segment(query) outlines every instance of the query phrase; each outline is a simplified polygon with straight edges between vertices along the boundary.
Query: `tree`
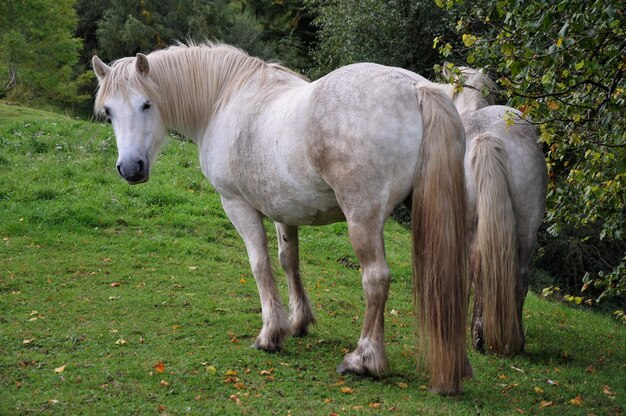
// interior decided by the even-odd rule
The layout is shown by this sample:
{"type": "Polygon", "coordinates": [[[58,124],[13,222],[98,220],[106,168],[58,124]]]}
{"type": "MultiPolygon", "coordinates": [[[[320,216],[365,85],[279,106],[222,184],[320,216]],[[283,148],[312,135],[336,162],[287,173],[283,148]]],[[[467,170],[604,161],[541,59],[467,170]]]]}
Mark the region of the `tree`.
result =
{"type": "MultiPolygon", "coordinates": [[[[267,59],[280,59],[286,64],[301,69],[306,66],[305,52],[296,31],[300,24],[302,5],[297,1],[285,4],[264,0],[259,1],[245,0],[234,1],[220,0],[146,0],[140,1],[110,0],[110,6],[104,11],[97,27],[98,52],[104,60],[108,61],[142,52],[146,53],[156,49],[167,47],[178,41],[193,40],[197,42],[218,40],[242,48],[252,55],[267,59]]],[[[86,4],[93,0],[80,0],[86,4]]]]}
{"type": "Polygon", "coordinates": [[[318,25],[319,44],[313,54],[318,68],[315,75],[322,75],[341,66],[357,62],[372,62],[409,69],[428,77],[433,77],[432,69],[434,64],[439,62],[440,57],[432,47],[431,39],[435,36],[450,32],[451,25],[447,12],[434,7],[430,0],[422,1],[392,0],[308,0],[306,4],[310,11],[316,15],[314,23],[318,25]]]}
{"type": "Polygon", "coordinates": [[[15,0],[0,2],[0,68],[6,77],[0,88],[0,96],[6,96],[14,100],[27,101],[37,97],[43,97],[48,100],[60,103],[66,103],[75,101],[76,84],[72,81],[73,67],[78,62],[78,52],[81,46],[81,41],[73,36],[77,21],[73,0],[15,0]]]}
{"type": "Polygon", "coordinates": [[[463,0],[435,0],[440,5],[458,14],[457,36],[453,38],[440,37],[435,40],[443,56],[462,56],[467,64],[488,68],[488,72],[496,76],[503,92],[502,99],[522,111],[527,118],[538,125],[550,172],[547,219],[549,235],[556,237],[573,234],[582,242],[593,240],[613,242],[609,251],[599,251],[587,255],[601,258],[610,265],[602,270],[590,270],[580,284],[584,290],[592,285],[600,288],[603,295],[626,295],[626,216],[626,190],[626,78],[626,16],[620,0],[574,0],[564,1],[536,0],[523,2],[519,0],[484,0],[471,3],[471,11],[463,0]]]}

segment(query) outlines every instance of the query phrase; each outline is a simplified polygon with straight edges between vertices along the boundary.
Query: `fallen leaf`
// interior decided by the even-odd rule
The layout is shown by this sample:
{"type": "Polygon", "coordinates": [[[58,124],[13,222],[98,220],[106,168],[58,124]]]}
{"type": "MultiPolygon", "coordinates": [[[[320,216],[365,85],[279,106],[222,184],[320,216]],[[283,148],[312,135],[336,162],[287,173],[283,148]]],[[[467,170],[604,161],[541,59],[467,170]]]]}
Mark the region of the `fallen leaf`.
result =
{"type": "Polygon", "coordinates": [[[49,399],[48,402],[48,404],[53,405],[55,405],[59,403],[59,400],[53,399],[49,399]]]}
{"type": "Polygon", "coordinates": [[[119,287],[121,283],[119,282],[114,282],[110,284],[110,287],[114,288],[115,287],[119,287]]]}
{"type": "Polygon", "coordinates": [[[586,367],[585,371],[590,374],[592,374],[596,372],[596,367],[595,369],[594,365],[590,364],[590,365],[586,367]]]}
{"type": "Polygon", "coordinates": [[[160,384],[159,382],[160,386],[165,387],[169,386],[169,382],[168,382],[165,380],[161,380],[160,384]]]}
{"type": "Polygon", "coordinates": [[[207,365],[206,367],[205,365],[205,369],[208,373],[212,374],[216,374],[217,370],[215,366],[211,365],[207,365]]]}
{"type": "Polygon", "coordinates": [[[165,364],[162,362],[160,361],[155,364],[154,365],[154,369],[156,373],[164,373],[165,369],[165,364]]]}
{"type": "Polygon", "coordinates": [[[534,387],[534,389],[535,393],[539,394],[543,394],[544,392],[544,390],[542,388],[538,387],[534,387]]]}
{"type": "Polygon", "coordinates": [[[345,384],[345,380],[341,379],[340,380],[330,386],[337,387],[338,387],[344,384],[345,384]]]}
{"type": "Polygon", "coordinates": [[[238,372],[235,370],[227,370],[225,374],[227,376],[234,376],[238,375],[238,372]]]}
{"type": "Polygon", "coordinates": [[[23,342],[24,345],[30,344],[33,340],[34,342],[34,338],[30,339],[24,339],[23,342]]]}
{"type": "Polygon", "coordinates": [[[542,400],[540,406],[541,408],[545,408],[549,407],[554,406],[554,402],[552,401],[548,401],[542,400]]]}
{"type": "Polygon", "coordinates": [[[117,345],[118,345],[122,346],[127,344],[128,343],[125,339],[121,338],[119,339],[114,343],[117,345]]]}
{"type": "Polygon", "coordinates": [[[271,375],[273,371],[273,369],[268,369],[270,370],[262,370],[260,373],[260,375],[271,375]]]}
{"type": "Polygon", "coordinates": [[[516,383],[513,383],[515,384],[511,384],[504,386],[504,387],[501,392],[501,393],[505,393],[509,390],[518,386],[520,384],[516,383]]]}
{"type": "Polygon", "coordinates": [[[328,404],[332,402],[332,399],[330,398],[325,398],[324,401],[324,403],[328,404]]]}
{"type": "Polygon", "coordinates": [[[234,401],[239,407],[242,403],[241,400],[236,396],[238,395],[232,395],[228,398],[232,401],[234,401]]]}
{"type": "Polygon", "coordinates": [[[360,405],[356,405],[355,407],[354,405],[352,409],[358,411],[363,410],[364,408],[364,406],[360,405]]]}
{"type": "Polygon", "coordinates": [[[397,386],[403,389],[404,389],[408,388],[408,384],[403,382],[396,382],[397,386]]]}
{"type": "Polygon", "coordinates": [[[63,373],[65,370],[67,366],[67,364],[64,365],[60,367],[58,367],[54,369],[54,373],[59,374],[63,373]]]}
{"type": "Polygon", "coordinates": [[[236,389],[241,390],[246,388],[244,384],[239,382],[240,383],[235,383],[234,386],[236,389]]]}
{"type": "Polygon", "coordinates": [[[514,410],[521,414],[525,414],[525,411],[522,409],[518,407],[514,407],[514,410]]]}
{"type": "Polygon", "coordinates": [[[607,395],[608,396],[615,396],[615,393],[611,391],[610,387],[608,385],[604,385],[606,386],[603,386],[603,393],[607,395]]]}
{"type": "Polygon", "coordinates": [[[579,395],[578,394],[575,398],[570,400],[569,403],[576,406],[582,406],[583,400],[581,396],[579,395]]]}
{"type": "Polygon", "coordinates": [[[354,393],[354,390],[348,387],[343,387],[342,389],[341,387],[341,392],[345,394],[350,394],[354,393]]]}
{"type": "Polygon", "coordinates": [[[375,402],[374,403],[370,403],[369,406],[372,409],[379,409],[381,407],[381,403],[375,402]]]}

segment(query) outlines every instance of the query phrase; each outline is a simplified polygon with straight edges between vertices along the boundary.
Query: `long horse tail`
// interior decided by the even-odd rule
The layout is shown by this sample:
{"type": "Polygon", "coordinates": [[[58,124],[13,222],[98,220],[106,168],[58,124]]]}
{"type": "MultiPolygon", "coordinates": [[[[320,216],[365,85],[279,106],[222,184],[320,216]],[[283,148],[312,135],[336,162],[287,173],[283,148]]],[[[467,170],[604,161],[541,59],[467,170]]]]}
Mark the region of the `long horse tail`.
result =
{"type": "Polygon", "coordinates": [[[417,85],[417,96],[421,109],[423,125],[423,134],[418,165],[413,188],[412,207],[414,303],[419,317],[420,347],[421,355],[429,362],[431,378],[430,383],[432,392],[444,394],[455,394],[463,392],[462,379],[471,375],[471,368],[467,359],[465,339],[468,290],[466,257],[467,251],[466,194],[464,175],[465,131],[453,102],[435,84],[424,82],[417,85]]]}
{"type": "Polygon", "coordinates": [[[477,224],[470,256],[471,271],[475,286],[475,301],[482,310],[482,323],[483,341],[486,351],[504,355],[511,355],[522,351],[524,342],[517,311],[516,294],[518,259],[514,211],[507,166],[507,156],[498,138],[486,133],[474,138],[468,157],[476,186],[476,214],[477,224]]]}

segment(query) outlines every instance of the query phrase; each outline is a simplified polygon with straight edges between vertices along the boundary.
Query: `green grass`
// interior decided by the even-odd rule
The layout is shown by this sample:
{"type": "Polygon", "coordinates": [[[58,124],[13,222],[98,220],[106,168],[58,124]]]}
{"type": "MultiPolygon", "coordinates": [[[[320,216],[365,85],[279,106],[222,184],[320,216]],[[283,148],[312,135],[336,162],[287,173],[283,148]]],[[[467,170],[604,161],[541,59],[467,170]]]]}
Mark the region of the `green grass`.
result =
{"type": "MultiPolygon", "coordinates": [[[[548,302],[532,294],[526,306],[528,354],[509,359],[470,354],[476,376],[465,384],[465,395],[445,398],[427,393],[427,374],[417,369],[411,299],[410,235],[391,221],[386,228],[388,259],[394,275],[386,315],[387,352],[391,363],[391,373],[379,380],[340,376],[334,371],[345,352],[356,346],[364,309],[359,273],[349,265],[355,261],[343,224],[301,230],[302,271],[319,322],[307,338],[287,340],[284,352],[271,355],[250,348],[261,326],[260,305],[243,244],[220,207],[219,198],[200,174],[195,146],[172,139],[156,164],[148,184],[130,187],[117,177],[114,166],[117,155],[111,126],[56,117],[48,113],[8,114],[5,106],[0,106],[0,414],[281,414],[348,415],[373,414],[480,415],[541,414],[623,414],[626,410],[626,328],[609,317],[548,302]]],[[[281,292],[287,296],[284,275],[276,266],[281,292]]]]}

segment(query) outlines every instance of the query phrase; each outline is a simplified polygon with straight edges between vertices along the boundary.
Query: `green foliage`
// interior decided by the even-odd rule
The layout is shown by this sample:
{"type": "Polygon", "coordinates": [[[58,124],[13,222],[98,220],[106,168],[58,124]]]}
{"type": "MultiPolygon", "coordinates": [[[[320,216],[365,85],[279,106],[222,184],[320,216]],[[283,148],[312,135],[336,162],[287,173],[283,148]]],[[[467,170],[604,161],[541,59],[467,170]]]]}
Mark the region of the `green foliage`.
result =
{"type": "MultiPolygon", "coordinates": [[[[194,40],[200,42],[207,40],[215,40],[238,46],[253,55],[268,59],[280,58],[283,62],[298,69],[304,68],[306,64],[302,41],[294,31],[300,23],[302,6],[297,2],[284,3],[271,1],[257,1],[247,0],[233,1],[219,0],[215,1],[199,0],[146,0],[142,1],[110,0],[110,6],[104,10],[96,30],[98,52],[104,60],[108,61],[142,52],[146,53],[153,50],[166,47],[178,41],[194,40]]],[[[90,0],[81,0],[84,4],[90,0]]]]}
{"type": "Polygon", "coordinates": [[[76,15],[74,9],[74,0],[34,0],[30,1],[18,0],[0,2],[0,73],[5,76],[0,85],[0,95],[16,101],[27,102],[37,97],[59,104],[73,104],[89,98],[84,96],[76,96],[77,84],[73,80],[73,67],[78,61],[78,52],[81,46],[81,41],[73,36],[76,23],[76,15]]]}
{"type": "MultiPolygon", "coordinates": [[[[472,3],[456,0],[437,3],[458,13],[457,38],[437,39],[439,50],[444,55],[462,57],[473,66],[486,67],[488,72],[499,77],[498,81],[509,104],[522,110],[526,117],[538,125],[549,168],[550,178],[547,219],[551,236],[557,237],[572,228],[579,230],[598,230],[596,235],[603,239],[621,241],[626,237],[626,199],[624,193],[626,186],[626,80],[625,76],[626,30],[624,10],[619,0],[565,1],[536,0],[529,2],[514,0],[486,0],[472,3]]],[[[626,282],[625,266],[622,252],[617,263],[610,264],[609,271],[595,273],[585,279],[599,287],[604,287],[604,294],[623,295],[626,282]]],[[[590,235],[583,235],[578,236],[584,242],[590,235]]]]}
{"type": "Polygon", "coordinates": [[[314,22],[319,26],[318,36],[320,41],[317,48],[313,53],[318,67],[314,75],[319,76],[341,66],[357,62],[373,62],[410,69],[427,76],[432,75],[432,68],[439,58],[428,42],[422,41],[448,31],[447,13],[436,8],[428,1],[415,1],[393,0],[389,1],[371,0],[360,1],[352,0],[307,0],[307,7],[317,16],[314,22]]]}

